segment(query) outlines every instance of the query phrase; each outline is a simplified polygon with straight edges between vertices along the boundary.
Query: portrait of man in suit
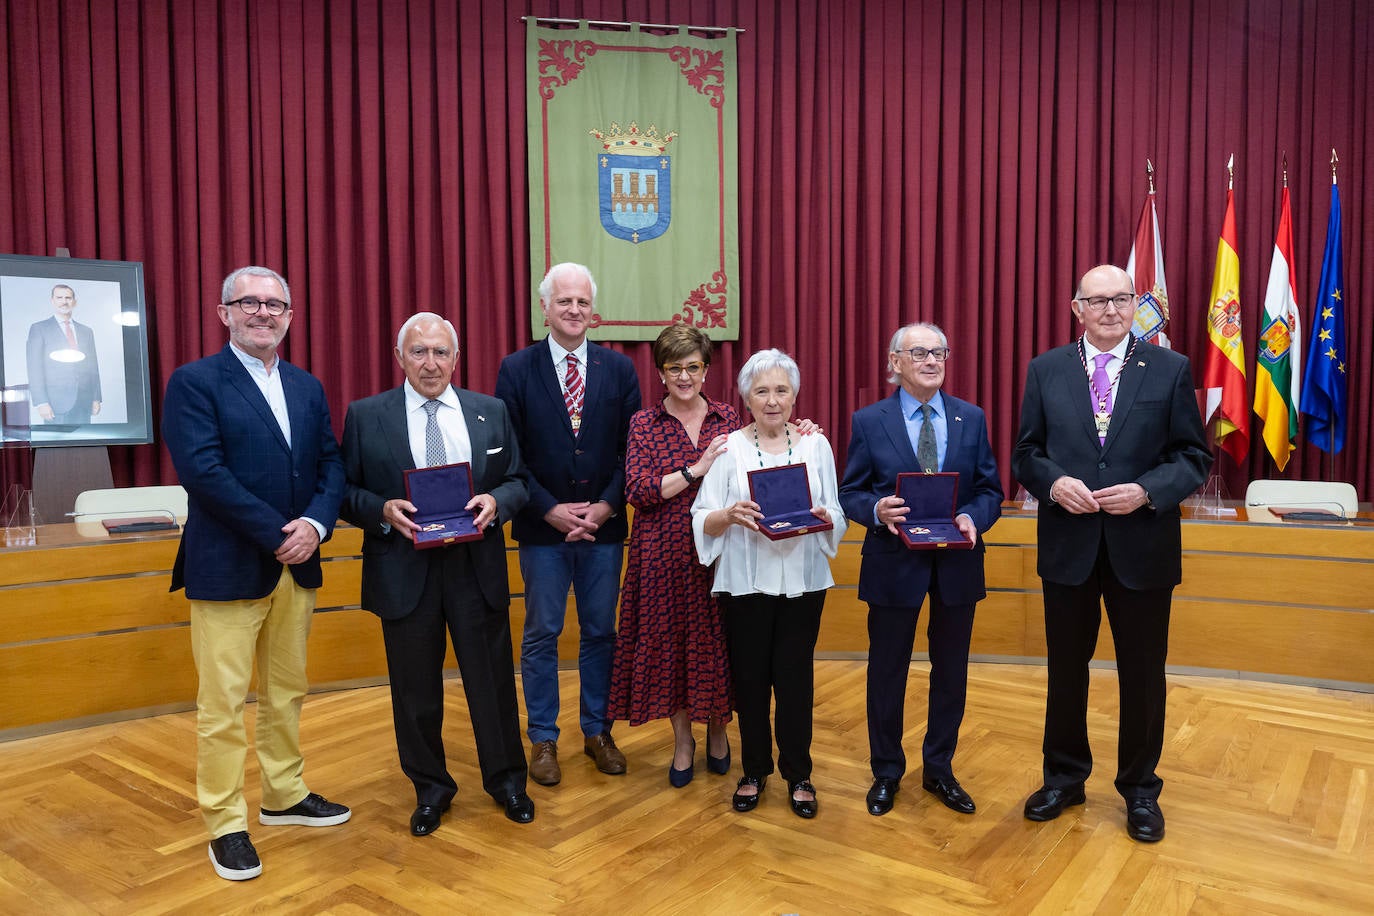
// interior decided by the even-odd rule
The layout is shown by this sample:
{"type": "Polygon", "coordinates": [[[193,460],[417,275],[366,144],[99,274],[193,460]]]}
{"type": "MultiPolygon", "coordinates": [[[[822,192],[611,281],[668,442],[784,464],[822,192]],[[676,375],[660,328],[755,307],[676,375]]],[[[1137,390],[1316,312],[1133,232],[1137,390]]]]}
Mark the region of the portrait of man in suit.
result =
{"type": "Polygon", "coordinates": [[[188,500],[188,512],[172,575],[171,590],[184,589],[190,602],[191,643],[197,674],[197,795],[211,841],[208,856],[219,877],[241,881],[259,876],[263,866],[248,834],[244,782],[247,741],[243,712],[257,660],[256,748],[261,780],[260,824],[328,827],[349,820],[351,810],[309,791],[304,780],[298,718],[307,689],[306,648],[317,591],[322,582],[319,546],[333,531],[344,489],[344,473],[322,384],[315,377],[283,360],[277,352],[292,320],[291,296],[285,279],[266,267],[250,266],[233,271],[224,281],[216,311],[231,340],[220,352],[176,368],[168,383],[163,404],[162,435],[188,500]]]}
{"type": "Polygon", "coordinates": [[[607,713],[623,545],[629,529],[624,515],[624,461],[630,417],[641,407],[640,385],[631,361],[625,355],[587,340],[597,288],[589,270],[581,264],[564,263],[552,266],[539,286],[540,303],[550,331],[545,339],[502,359],[495,393],[508,406],[525,464],[530,500],[512,523],[525,590],[525,625],[521,650],[521,673],[527,713],[527,733],[532,746],[529,775],[540,785],[555,785],[562,779],[556,750],[559,731],[558,638],[563,629],[570,585],[574,593],[579,627],[580,722],[584,750],[603,774],[624,774],[627,762],[612,738],[607,713]]]}
{"type": "Polygon", "coordinates": [[[74,320],[77,301],[75,290],[67,284],[53,285],[50,300],[54,315],[30,325],[26,347],[28,380],[33,413],[46,425],[88,425],[100,411],[102,402],[101,384],[95,334],[91,327],[74,320]]]}
{"type": "Polygon", "coordinates": [[[942,391],[950,348],[942,329],[925,322],[903,326],[893,335],[887,355],[888,381],[899,386],[890,397],[855,412],[840,498],[847,517],[866,528],[859,578],[859,598],[868,604],[867,713],[873,783],[866,800],[869,813],[880,816],[891,810],[907,765],[902,745],[906,688],[920,608],[929,595],[928,636],[930,662],[928,720],[922,751],[922,786],[953,811],[972,815],[976,804],[954,776],[952,761],[965,708],[968,656],[976,602],[985,597],[983,535],[999,517],[1003,492],[982,409],[942,391]],[[916,471],[958,472],[955,525],[974,546],[969,550],[909,550],[896,530],[911,510],[896,493],[898,473],[916,471]]]}
{"type": "Polygon", "coordinates": [[[1136,841],[1155,842],[1164,837],[1164,818],[1158,802],[1163,783],[1156,772],[1163,746],[1166,691],[1165,669],[1172,590],[1181,581],[1181,502],[1204,482],[1211,463],[1187,357],[1136,339],[1130,329],[1137,301],[1131,276],[1118,267],[1102,264],[1084,274],[1069,305],[1083,330],[1079,340],[1037,356],[1029,365],[1013,459],[1013,474],[1038,501],[1038,567],[1042,585],[1048,658],[1048,684],[1043,747],[1043,786],[1025,802],[1024,817],[1037,822],[1057,818],[1066,807],[1085,803],[1084,785],[1093,766],[1087,731],[1088,672],[1105,606],[1115,649],[1120,698],[1119,744],[1115,788],[1125,801],[1127,833],[1136,841]]]}
{"type": "Polygon", "coordinates": [[[514,822],[532,822],[535,808],[526,791],[527,767],[519,725],[509,613],[510,597],[503,526],[528,500],[516,434],[503,401],[454,386],[451,380],[460,356],[455,326],[435,313],[423,312],[411,316],[400,328],[394,353],[406,379],[401,386],[350,404],[345,420],[342,449],[347,484],[341,516],[364,531],[361,606],[381,617],[398,752],[402,770],[415,786],[416,804],[409,827],[416,837],[433,833],[458,790],[447,768],[442,737],[446,630],[452,641],[471,718],[484,789],[514,822]],[[473,495],[464,508],[472,513],[481,539],[422,549],[415,547],[417,507],[407,499],[406,470],[460,463],[470,463],[473,495]]]}

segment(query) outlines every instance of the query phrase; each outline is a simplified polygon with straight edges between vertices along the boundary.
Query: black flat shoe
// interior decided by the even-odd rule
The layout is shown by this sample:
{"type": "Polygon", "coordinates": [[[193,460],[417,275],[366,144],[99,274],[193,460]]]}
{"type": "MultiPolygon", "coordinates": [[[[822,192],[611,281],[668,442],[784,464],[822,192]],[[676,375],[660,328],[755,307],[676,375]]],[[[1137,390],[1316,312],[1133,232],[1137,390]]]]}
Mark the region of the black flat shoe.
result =
{"type": "Polygon", "coordinates": [[[680,788],[684,787],[691,782],[694,776],[694,764],[696,745],[694,738],[692,741],[692,760],[686,768],[680,770],[674,767],[671,762],[668,775],[670,785],[675,788],[680,788]]]}
{"type": "Polygon", "coordinates": [[[934,778],[923,778],[923,788],[937,797],[947,807],[957,812],[965,814],[971,814],[975,812],[976,808],[974,801],[953,776],[934,778]]]}
{"type": "Polygon", "coordinates": [[[743,776],[737,784],[737,789],[732,798],[732,805],[735,811],[746,812],[754,810],[757,806],[767,780],[767,776],[761,777],[743,776]],[[742,794],[737,790],[747,785],[755,787],[757,791],[753,794],[742,794]]]}
{"type": "Polygon", "coordinates": [[[889,777],[877,777],[866,796],[867,812],[875,816],[881,816],[891,811],[900,785],[900,779],[889,777]]]}
{"type": "Polygon", "coordinates": [[[443,811],[448,809],[448,805],[440,806],[418,805],[410,818],[410,832],[416,836],[425,836],[431,834],[439,825],[443,811]]]}
{"type": "Polygon", "coordinates": [[[1148,843],[1157,842],[1163,839],[1165,828],[1164,816],[1156,800],[1148,797],[1127,800],[1127,833],[1135,841],[1148,843]]]}
{"type": "Polygon", "coordinates": [[[533,802],[525,792],[517,792],[509,795],[502,803],[505,815],[510,820],[517,823],[530,823],[534,818],[535,811],[533,802]]]}
{"type": "Polygon", "coordinates": [[[791,808],[796,815],[806,819],[815,818],[818,812],[818,801],[816,797],[816,790],[808,779],[795,782],[789,782],[789,792],[791,808]],[[795,796],[798,791],[810,793],[813,797],[808,800],[799,800],[795,796]]]}
{"type": "Polygon", "coordinates": [[[1061,788],[1042,787],[1030,796],[1024,805],[1024,817],[1029,820],[1042,822],[1057,818],[1066,807],[1085,804],[1086,798],[1083,785],[1061,788]]]}

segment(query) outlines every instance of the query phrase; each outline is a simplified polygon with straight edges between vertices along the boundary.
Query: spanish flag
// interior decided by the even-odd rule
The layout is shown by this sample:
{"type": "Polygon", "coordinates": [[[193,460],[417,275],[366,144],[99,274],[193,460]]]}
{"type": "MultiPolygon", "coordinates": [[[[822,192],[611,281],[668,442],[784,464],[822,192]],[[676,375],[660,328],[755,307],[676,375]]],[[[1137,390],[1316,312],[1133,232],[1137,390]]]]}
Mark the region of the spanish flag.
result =
{"type": "Polygon", "coordinates": [[[1243,463],[1248,451],[1249,419],[1244,363],[1241,310],[1239,300],[1239,266],[1233,192],[1228,187],[1222,231],[1219,241],[1208,315],[1208,339],[1204,377],[1207,399],[1206,419],[1216,418],[1215,442],[1238,463],[1243,463]]]}

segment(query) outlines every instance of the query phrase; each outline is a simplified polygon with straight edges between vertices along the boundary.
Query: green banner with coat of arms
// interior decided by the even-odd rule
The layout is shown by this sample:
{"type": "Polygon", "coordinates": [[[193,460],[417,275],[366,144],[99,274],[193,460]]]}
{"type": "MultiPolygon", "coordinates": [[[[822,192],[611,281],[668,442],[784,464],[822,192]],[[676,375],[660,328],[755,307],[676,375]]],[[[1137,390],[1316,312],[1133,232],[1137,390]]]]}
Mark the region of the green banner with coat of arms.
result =
{"type": "MultiPolygon", "coordinates": [[[[738,339],[739,264],[737,206],[737,93],[736,38],[733,28],[716,37],[698,38],[683,28],[670,34],[649,33],[633,23],[625,30],[543,27],[529,19],[527,38],[527,90],[532,290],[552,265],[569,260],[589,266],[598,286],[590,337],[603,340],[654,340],[665,326],[682,323],[698,327],[716,341],[738,339]]],[[[537,294],[531,311],[536,338],[547,333],[537,294]]]]}

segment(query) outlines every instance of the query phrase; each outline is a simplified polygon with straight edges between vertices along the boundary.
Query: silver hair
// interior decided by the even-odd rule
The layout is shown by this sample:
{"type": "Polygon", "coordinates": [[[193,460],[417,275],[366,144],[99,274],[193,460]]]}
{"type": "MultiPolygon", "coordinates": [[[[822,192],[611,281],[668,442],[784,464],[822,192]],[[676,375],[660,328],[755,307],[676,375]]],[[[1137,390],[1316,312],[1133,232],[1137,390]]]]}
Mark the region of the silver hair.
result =
{"type": "MultiPolygon", "coordinates": [[[[894,353],[898,351],[903,340],[908,333],[918,329],[926,329],[935,333],[939,337],[941,347],[948,347],[948,341],[946,335],[940,327],[930,322],[916,322],[900,327],[894,334],[889,345],[889,353],[894,353]]],[[[890,384],[898,384],[901,380],[899,375],[892,367],[889,360],[889,370],[886,381],[890,384]]]]}
{"type": "Polygon", "coordinates": [[[795,395],[800,389],[800,374],[796,362],[787,354],[775,348],[755,352],[742,366],[736,379],[741,397],[747,399],[754,380],[759,374],[781,368],[786,373],[795,395]]]}
{"type": "Polygon", "coordinates": [[[412,315],[403,323],[398,332],[396,347],[398,353],[402,351],[403,342],[407,334],[412,327],[423,322],[438,323],[448,330],[452,340],[454,353],[459,352],[459,339],[455,327],[450,321],[435,313],[429,312],[419,312],[412,315]]]}
{"type": "Polygon", "coordinates": [[[538,290],[541,301],[546,305],[550,304],[554,281],[557,275],[567,272],[573,272],[578,273],[585,277],[590,287],[592,301],[595,302],[597,291],[597,286],[589,268],[581,264],[570,262],[562,262],[551,267],[539,285],[538,290]]]}
{"type": "Polygon", "coordinates": [[[277,282],[283,291],[284,300],[289,308],[291,307],[291,296],[289,287],[284,277],[269,268],[258,266],[246,266],[235,270],[228,275],[223,282],[220,302],[225,305],[233,298],[235,286],[239,278],[245,276],[267,277],[277,282]]]}

